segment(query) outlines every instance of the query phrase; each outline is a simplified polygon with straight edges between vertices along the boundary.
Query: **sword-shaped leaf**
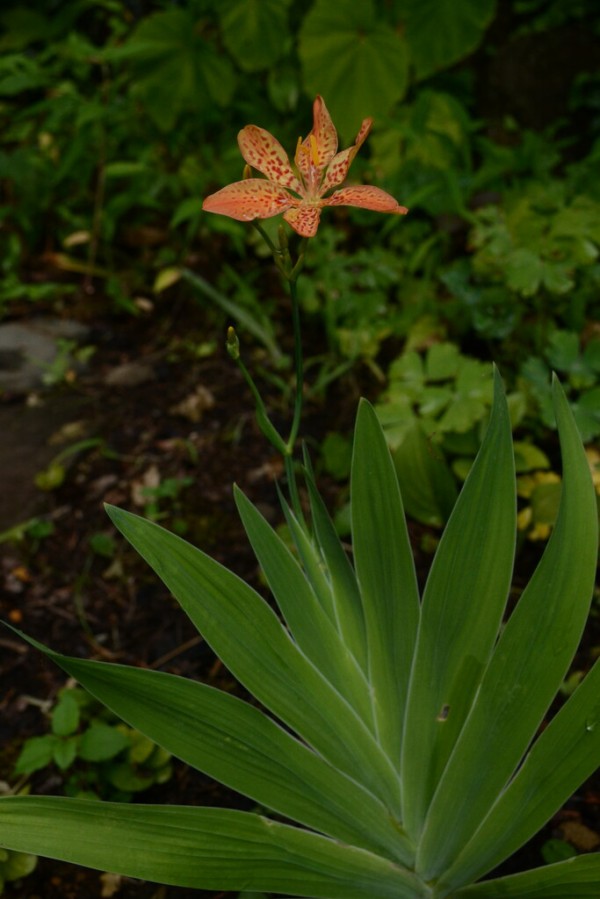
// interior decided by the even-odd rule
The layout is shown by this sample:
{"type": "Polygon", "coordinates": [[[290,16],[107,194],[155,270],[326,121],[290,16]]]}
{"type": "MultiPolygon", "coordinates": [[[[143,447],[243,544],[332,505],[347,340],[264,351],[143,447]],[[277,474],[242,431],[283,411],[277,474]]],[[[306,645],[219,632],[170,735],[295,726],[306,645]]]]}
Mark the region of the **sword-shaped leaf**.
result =
{"type": "Polygon", "coordinates": [[[390,861],[358,848],[339,844],[323,836],[275,822],[254,814],[228,809],[135,805],[51,797],[0,797],[0,845],[124,875],[179,886],[227,891],[249,890],[338,899],[425,899],[429,892],[412,873],[390,861]]]}
{"type": "Polygon", "coordinates": [[[320,549],[329,574],[338,629],[344,641],[365,672],[367,669],[366,634],[362,602],[355,573],[337,534],[333,523],[312,477],[308,472],[306,479],[309,494],[313,526],[320,549]]]}
{"type": "Polygon", "coordinates": [[[178,758],[222,783],[276,812],[335,838],[385,854],[406,863],[414,862],[414,853],[403,836],[400,828],[381,801],[333,767],[256,708],[232,695],[198,682],[161,672],[69,657],[56,652],[15,629],[10,629],[44,653],[122,719],[178,758]]]}
{"type": "Polygon", "coordinates": [[[373,718],[369,692],[369,686],[364,674],[330,618],[324,611],[303,571],[290,551],[264,518],[240,490],[236,488],[235,497],[238,511],[263,572],[292,635],[301,650],[338,691],[349,702],[369,728],[373,730],[373,718]]]}
{"type": "Polygon", "coordinates": [[[511,899],[597,899],[600,880],[600,852],[569,859],[565,861],[513,875],[490,880],[461,889],[451,894],[452,899],[511,899]]]}
{"type": "Polygon", "coordinates": [[[590,672],[536,741],[518,772],[471,841],[442,878],[444,884],[459,884],[476,879],[495,867],[514,852],[537,832],[575,791],[598,767],[600,760],[600,661],[597,661],[590,672]]]}
{"type": "Polygon", "coordinates": [[[359,406],[355,430],[351,480],[352,535],[355,567],[362,600],[366,628],[369,678],[372,689],[379,740],[394,763],[399,768],[406,699],[419,617],[419,597],[413,558],[396,473],[382,429],[372,407],[364,399],[359,406]]]}
{"type": "MultiPolygon", "coordinates": [[[[554,383],[554,402],[561,443],[564,476],[561,502],[557,522],[542,558],[504,630],[484,676],[477,697],[432,802],[419,849],[417,867],[426,881],[441,875],[472,836],[517,767],[562,682],[580,640],[589,611],[595,577],[598,540],[596,499],[588,464],[569,405],[559,383],[554,383]]],[[[514,807],[507,831],[518,831],[521,818],[529,814],[530,805],[524,802],[514,807]]],[[[551,767],[547,774],[549,784],[554,782],[551,767]]],[[[457,862],[452,868],[457,877],[461,867],[457,862]]]]}
{"type": "Polygon", "coordinates": [[[389,761],[362,720],[298,648],[267,603],[237,576],[185,541],[151,522],[114,507],[106,509],[114,523],[165,583],[209,644],[236,678],[260,701],[332,764],[370,789],[393,810],[397,812],[399,795],[398,779],[389,761]]]}
{"type": "Polygon", "coordinates": [[[483,443],[469,474],[441,539],[425,588],[405,726],[402,766],[404,824],[411,837],[418,841],[429,805],[478,688],[497,636],[511,581],[516,529],[516,490],[510,421],[500,378],[496,371],[493,408],[483,443]]]}

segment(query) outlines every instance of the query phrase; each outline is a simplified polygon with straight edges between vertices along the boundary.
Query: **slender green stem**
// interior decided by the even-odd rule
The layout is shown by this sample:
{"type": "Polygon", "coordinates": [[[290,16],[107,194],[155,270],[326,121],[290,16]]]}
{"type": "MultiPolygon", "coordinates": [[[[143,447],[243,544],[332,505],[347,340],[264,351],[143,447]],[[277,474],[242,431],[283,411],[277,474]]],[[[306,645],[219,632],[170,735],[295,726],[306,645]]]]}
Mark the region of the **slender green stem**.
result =
{"type": "Polygon", "coordinates": [[[275,245],[266,231],[260,224],[258,220],[253,220],[252,224],[256,231],[259,233],[266,243],[274,256],[280,256],[280,251],[275,245]]]}
{"type": "Polygon", "coordinates": [[[300,500],[296,477],[293,455],[286,452],[283,456],[290,499],[292,509],[296,518],[300,523],[304,522],[304,517],[300,500]]]}
{"type": "Polygon", "coordinates": [[[287,455],[287,445],[271,421],[267,413],[264,403],[257,387],[251,375],[239,355],[235,360],[239,367],[250,389],[255,401],[256,417],[257,421],[262,432],[269,441],[285,458],[287,455]]]}
{"type": "Polygon", "coordinates": [[[290,433],[287,442],[287,448],[290,455],[292,455],[298,434],[302,412],[303,396],[303,358],[301,334],[299,304],[297,294],[297,279],[290,279],[289,284],[292,303],[292,318],[294,341],[295,395],[293,417],[290,433]]]}
{"type": "Polygon", "coordinates": [[[271,443],[283,456],[291,503],[293,510],[299,521],[303,521],[303,516],[295,474],[293,457],[301,420],[303,400],[303,360],[299,305],[297,293],[297,279],[303,264],[306,239],[301,242],[296,263],[292,264],[284,228],[280,229],[279,247],[278,248],[258,221],[252,221],[253,226],[262,237],[272,253],[274,261],[283,276],[288,281],[292,305],[292,318],[294,341],[294,372],[295,380],[293,416],[288,438],[285,442],[270,420],[259,392],[250,374],[239,356],[239,346],[233,328],[228,336],[228,350],[239,366],[255,400],[257,421],[263,433],[271,443]]]}

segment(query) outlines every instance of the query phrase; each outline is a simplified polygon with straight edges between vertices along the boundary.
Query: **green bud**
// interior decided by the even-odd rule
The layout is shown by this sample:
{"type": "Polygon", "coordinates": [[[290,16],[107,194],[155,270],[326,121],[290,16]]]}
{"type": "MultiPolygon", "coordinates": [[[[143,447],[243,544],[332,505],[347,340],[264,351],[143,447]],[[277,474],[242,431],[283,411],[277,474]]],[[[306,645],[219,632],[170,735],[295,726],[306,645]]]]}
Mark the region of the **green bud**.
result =
{"type": "Polygon", "coordinates": [[[237,360],[240,358],[239,340],[235,330],[231,325],[227,330],[227,336],[226,343],[227,351],[232,359],[237,360]]]}

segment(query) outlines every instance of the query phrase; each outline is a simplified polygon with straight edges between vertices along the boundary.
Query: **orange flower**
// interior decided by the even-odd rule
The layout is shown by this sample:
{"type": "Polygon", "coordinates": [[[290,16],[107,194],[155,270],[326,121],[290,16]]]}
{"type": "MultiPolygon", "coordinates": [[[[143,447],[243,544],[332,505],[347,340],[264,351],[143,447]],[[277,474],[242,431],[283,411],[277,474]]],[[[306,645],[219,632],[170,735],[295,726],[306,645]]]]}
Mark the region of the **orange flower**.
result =
{"type": "Polygon", "coordinates": [[[206,198],[202,209],[243,221],[267,218],[283,213],[284,218],[298,234],[304,237],[315,236],[319,223],[321,209],[325,206],[349,205],[386,213],[405,214],[408,210],[402,206],[388,193],[374,186],[364,185],[342,188],[325,199],[324,194],[342,183],[355,156],[370,131],[372,122],[370,118],[364,120],[353,146],[338,153],[337,133],[322,97],[317,96],[313,105],[314,124],[311,133],[303,140],[299,138],[295,156],[296,174],[283,147],[268,131],[250,124],[239,132],[238,141],[243,158],[252,167],[264,174],[266,178],[249,178],[229,185],[206,198]]]}

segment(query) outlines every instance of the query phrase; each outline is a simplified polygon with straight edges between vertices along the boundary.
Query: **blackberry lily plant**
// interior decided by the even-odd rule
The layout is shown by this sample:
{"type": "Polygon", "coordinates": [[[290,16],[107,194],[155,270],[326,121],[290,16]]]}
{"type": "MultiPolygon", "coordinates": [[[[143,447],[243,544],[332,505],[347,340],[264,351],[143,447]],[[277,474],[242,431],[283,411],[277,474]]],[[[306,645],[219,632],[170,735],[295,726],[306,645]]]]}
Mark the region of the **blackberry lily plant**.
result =
{"type": "MultiPolygon", "coordinates": [[[[302,258],[293,261],[284,234],[269,246],[292,291],[297,387],[289,437],[279,434],[241,357],[238,339],[230,329],[227,344],[253,392],[261,430],[284,455],[291,505],[282,497],[282,510],[295,545],[293,553],[239,488],[234,491],[239,512],[277,607],[277,611],[246,583],[186,541],[127,511],[108,507],[109,517],[165,583],[219,657],[262,707],[206,685],[162,672],[64,656],[25,636],[113,711],[172,754],[253,800],[256,810],[122,804],[46,796],[0,797],[0,845],[12,851],[35,853],[158,882],[211,890],[264,892],[319,899],[591,899],[600,895],[600,854],[594,853],[503,877],[489,874],[541,828],[597,766],[600,758],[600,659],[549,723],[546,715],[577,649],[592,599],[598,542],[597,507],[589,468],[569,405],[557,381],[552,390],[563,459],[563,487],[557,523],[538,565],[506,620],[516,538],[516,491],[510,420],[500,378],[494,372],[494,403],[484,440],[441,539],[422,595],[418,587],[397,477],[379,421],[369,403],[361,400],[356,419],[351,477],[352,561],[339,539],[315,483],[307,455],[303,461],[304,496],[299,493],[293,459],[300,417],[302,362],[295,286],[302,258]]],[[[205,201],[205,209],[248,221],[281,213],[304,240],[316,232],[321,207],[346,203],[394,213],[407,211],[377,188],[343,188],[324,199],[324,194],[341,183],[371,124],[365,120],[353,147],[341,153],[323,99],[315,100],[313,130],[295,151],[296,173],[276,140],[254,125],[242,130],[239,143],[246,161],[267,176],[228,186],[205,201]]]]}

